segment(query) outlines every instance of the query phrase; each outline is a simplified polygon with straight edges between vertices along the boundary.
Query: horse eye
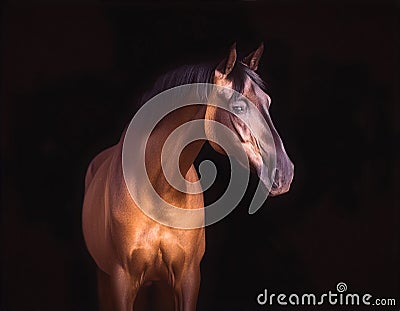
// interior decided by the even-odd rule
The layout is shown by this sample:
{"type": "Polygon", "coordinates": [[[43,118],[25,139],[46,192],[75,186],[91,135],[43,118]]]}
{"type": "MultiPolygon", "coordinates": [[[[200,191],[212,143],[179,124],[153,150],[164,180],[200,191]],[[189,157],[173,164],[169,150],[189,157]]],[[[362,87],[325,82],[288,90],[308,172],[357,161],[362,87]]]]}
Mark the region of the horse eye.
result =
{"type": "Polygon", "coordinates": [[[240,103],[240,102],[238,103],[234,103],[232,106],[232,111],[236,114],[242,114],[246,112],[247,111],[247,107],[245,103],[240,103]]]}

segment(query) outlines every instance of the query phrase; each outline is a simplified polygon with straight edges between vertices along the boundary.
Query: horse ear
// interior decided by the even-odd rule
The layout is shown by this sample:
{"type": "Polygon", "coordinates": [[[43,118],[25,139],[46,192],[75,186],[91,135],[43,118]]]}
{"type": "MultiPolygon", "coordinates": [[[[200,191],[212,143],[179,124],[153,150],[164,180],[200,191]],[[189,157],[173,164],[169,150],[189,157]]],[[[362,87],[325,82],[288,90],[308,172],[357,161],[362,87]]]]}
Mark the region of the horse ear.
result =
{"type": "Polygon", "coordinates": [[[258,67],[259,61],[263,53],[264,49],[264,45],[262,42],[259,47],[254,51],[244,58],[242,62],[254,71],[256,71],[258,67]]]}
{"type": "Polygon", "coordinates": [[[237,56],[236,47],[236,43],[235,43],[231,46],[228,57],[225,59],[217,66],[216,71],[220,74],[226,76],[232,71],[236,62],[237,56]]]}

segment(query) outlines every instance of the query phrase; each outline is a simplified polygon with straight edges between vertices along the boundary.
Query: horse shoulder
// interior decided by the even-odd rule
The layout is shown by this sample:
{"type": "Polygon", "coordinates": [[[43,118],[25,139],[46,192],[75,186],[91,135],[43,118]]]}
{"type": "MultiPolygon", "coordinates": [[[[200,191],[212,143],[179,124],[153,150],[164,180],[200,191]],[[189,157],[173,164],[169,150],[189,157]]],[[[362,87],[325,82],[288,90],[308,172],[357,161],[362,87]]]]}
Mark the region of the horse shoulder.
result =
{"type": "Polygon", "coordinates": [[[83,208],[82,213],[82,226],[85,242],[89,252],[95,261],[98,267],[104,272],[109,273],[113,260],[112,244],[109,235],[109,213],[108,208],[109,195],[107,190],[109,186],[108,173],[117,145],[109,148],[98,154],[91,162],[87,170],[85,181],[85,191],[83,208]]]}

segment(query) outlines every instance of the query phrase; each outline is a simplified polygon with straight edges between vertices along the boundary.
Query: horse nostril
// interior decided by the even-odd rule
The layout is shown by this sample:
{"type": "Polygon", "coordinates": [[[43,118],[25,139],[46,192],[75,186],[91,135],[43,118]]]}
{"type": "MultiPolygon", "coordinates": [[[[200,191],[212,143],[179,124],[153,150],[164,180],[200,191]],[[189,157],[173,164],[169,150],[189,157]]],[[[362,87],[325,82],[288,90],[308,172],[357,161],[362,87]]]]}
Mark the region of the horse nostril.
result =
{"type": "Polygon", "coordinates": [[[274,178],[273,185],[271,185],[275,188],[278,188],[280,184],[280,171],[277,169],[276,168],[274,174],[274,178]]]}

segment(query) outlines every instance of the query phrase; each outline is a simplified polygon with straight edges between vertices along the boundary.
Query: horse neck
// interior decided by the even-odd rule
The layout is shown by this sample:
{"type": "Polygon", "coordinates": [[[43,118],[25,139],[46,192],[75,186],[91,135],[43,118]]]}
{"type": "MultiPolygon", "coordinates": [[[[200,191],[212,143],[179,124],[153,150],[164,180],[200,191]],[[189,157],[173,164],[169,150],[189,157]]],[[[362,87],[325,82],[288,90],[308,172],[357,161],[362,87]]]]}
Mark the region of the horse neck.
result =
{"type": "MultiPolygon", "coordinates": [[[[204,105],[194,105],[178,109],[165,117],[156,127],[150,136],[146,148],[146,155],[145,159],[147,172],[155,190],[162,196],[166,196],[171,195],[175,198],[177,192],[165,178],[161,165],[161,155],[162,149],[167,139],[175,129],[188,122],[195,120],[204,120],[206,108],[204,105]]],[[[168,154],[170,161],[176,161],[176,158],[179,157],[179,170],[172,171],[172,177],[174,181],[179,174],[189,181],[194,181],[193,176],[189,176],[189,171],[193,164],[205,141],[203,140],[198,140],[191,143],[184,148],[180,154],[168,154]]],[[[184,135],[193,135],[189,128],[184,135]]],[[[178,148],[179,142],[176,142],[178,148]]],[[[205,130],[203,125],[202,130],[205,130]]],[[[183,139],[186,137],[180,137],[183,139]]]]}

